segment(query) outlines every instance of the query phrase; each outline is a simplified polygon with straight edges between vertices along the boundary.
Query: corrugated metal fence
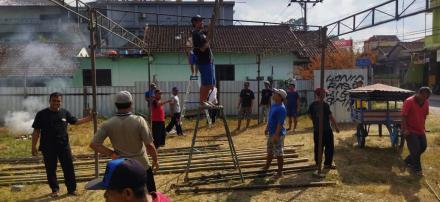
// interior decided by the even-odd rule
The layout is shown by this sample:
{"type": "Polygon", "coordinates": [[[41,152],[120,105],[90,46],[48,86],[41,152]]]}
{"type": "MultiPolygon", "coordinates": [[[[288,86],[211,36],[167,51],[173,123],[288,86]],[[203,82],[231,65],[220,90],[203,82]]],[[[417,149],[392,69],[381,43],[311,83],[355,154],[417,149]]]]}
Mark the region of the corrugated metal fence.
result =
{"type": "MultiPolygon", "coordinates": [[[[42,105],[48,105],[49,94],[53,92],[61,92],[63,95],[63,107],[69,110],[75,116],[81,117],[83,112],[84,106],[92,106],[91,88],[87,86],[85,95],[83,88],[62,88],[64,89],[42,87],[14,88],[0,87],[0,113],[4,115],[9,111],[19,111],[24,110],[23,101],[28,97],[36,98],[42,105]]],[[[134,97],[134,109],[136,112],[147,113],[147,104],[145,101],[144,93],[148,90],[148,82],[135,82],[135,86],[119,87],[97,87],[97,111],[99,115],[106,117],[111,116],[116,110],[113,103],[114,95],[121,90],[126,90],[132,93],[134,97]]],[[[219,84],[219,100],[225,107],[225,114],[230,115],[237,115],[237,106],[240,92],[243,87],[244,81],[221,81],[219,84]]],[[[313,98],[313,81],[308,80],[304,81],[296,81],[297,85],[297,89],[303,102],[302,109],[306,111],[308,104],[313,98]]],[[[163,92],[163,99],[169,98],[172,87],[177,87],[180,91],[180,100],[183,101],[184,94],[188,85],[188,81],[171,81],[167,82],[158,82],[158,86],[163,92]]],[[[199,86],[196,81],[192,81],[189,101],[198,101],[199,97],[199,86]]],[[[250,81],[250,89],[255,92],[256,100],[258,95],[257,90],[257,81],[250,81]]],[[[254,102],[253,114],[257,114],[258,101],[254,102]]],[[[197,107],[197,104],[190,104],[186,106],[189,109],[197,107]]],[[[260,91],[264,88],[263,82],[260,82],[260,91]]],[[[275,83],[273,87],[277,88],[279,85],[275,83]]],[[[4,117],[0,117],[2,121],[4,117]]]]}

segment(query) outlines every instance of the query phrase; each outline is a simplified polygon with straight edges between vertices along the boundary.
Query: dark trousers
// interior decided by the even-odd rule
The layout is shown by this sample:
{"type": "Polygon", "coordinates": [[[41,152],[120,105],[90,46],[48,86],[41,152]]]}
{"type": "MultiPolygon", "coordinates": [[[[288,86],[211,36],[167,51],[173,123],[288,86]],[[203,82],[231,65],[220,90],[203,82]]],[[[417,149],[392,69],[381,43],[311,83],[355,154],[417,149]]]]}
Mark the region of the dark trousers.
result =
{"type": "Polygon", "coordinates": [[[172,116],[170,121],[166,128],[166,132],[170,132],[175,125],[177,133],[178,134],[180,135],[183,134],[181,125],[180,123],[181,113],[174,113],[173,116],[172,116]]]}
{"type": "Polygon", "coordinates": [[[211,122],[214,123],[215,123],[217,114],[217,109],[209,109],[208,112],[209,110],[209,115],[211,119],[211,122]]]}
{"type": "Polygon", "coordinates": [[[163,121],[152,121],[152,130],[154,142],[155,147],[158,148],[161,146],[164,146],[165,144],[166,137],[165,124],[163,121]]]}
{"type": "Polygon", "coordinates": [[[411,134],[405,137],[405,138],[407,142],[407,146],[410,154],[406,157],[405,161],[408,165],[409,163],[414,170],[415,171],[420,171],[422,170],[421,163],[421,155],[423,154],[427,147],[427,140],[425,135],[421,135],[411,134]]]}
{"type": "MultiPolygon", "coordinates": [[[[330,129],[330,131],[324,131],[323,135],[323,139],[322,144],[321,151],[323,151],[325,155],[324,165],[328,165],[328,166],[332,165],[334,150],[334,138],[333,133],[330,129]]],[[[316,130],[314,133],[314,157],[316,165],[318,164],[318,152],[319,144],[318,142],[319,138],[319,134],[316,130]]]]}
{"type": "Polygon", "coordinates": [[[70,147],[65,148],[51,149],[48,151],[42,151],[47,177],[47,179],[52,192],[59,192],[59,185],[58,185],[56,172],[57,168],[57,163],[58,159],[59,159],[63,172],[64,176],[65,184],[67,188],[68,192],[72,192],[76,191],[76,182],[73,163],[72,155],[70,147]]]}
{"type": "Polygon", "coordinates": [[[156,188],[155,184],[154,175],[151,167],[147,170],[146,181],[147,179],[146,184],[148,192],[155,192],[157,191],[156,188]]]}

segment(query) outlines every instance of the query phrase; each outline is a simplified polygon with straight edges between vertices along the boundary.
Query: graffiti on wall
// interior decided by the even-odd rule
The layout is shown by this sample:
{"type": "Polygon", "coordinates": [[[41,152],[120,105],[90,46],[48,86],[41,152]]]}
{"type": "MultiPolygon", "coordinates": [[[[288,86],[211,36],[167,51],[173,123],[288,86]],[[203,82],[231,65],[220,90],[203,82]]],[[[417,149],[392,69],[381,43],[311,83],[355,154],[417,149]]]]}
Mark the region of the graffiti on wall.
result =
{"type": "Polygon", "coordinates": [[[344,107],[349,107],[350,105],[349,93],[348,90],[349,90],[356,87],[356,82],[360,81],[364,81],[364,76],[361,74],[333,74],[327,76],[326,81],[327,87],[326,87],[329,92],[328,96],[326,97],[326,101],[329,105],[333,105],[334,104],[339,103],[344,107]]]}

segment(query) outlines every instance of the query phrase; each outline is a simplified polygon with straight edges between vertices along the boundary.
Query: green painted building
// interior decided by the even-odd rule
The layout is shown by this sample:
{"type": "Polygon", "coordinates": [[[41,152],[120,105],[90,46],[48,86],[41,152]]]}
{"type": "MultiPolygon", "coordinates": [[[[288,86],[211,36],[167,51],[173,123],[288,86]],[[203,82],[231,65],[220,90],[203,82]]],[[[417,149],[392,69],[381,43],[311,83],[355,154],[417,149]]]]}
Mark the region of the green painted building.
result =
{"type": "MultiPolygon", "coordinates": [[[[258,56],[260,56],[260,78],[268,79],[271,75],[274,80],[284,80],[294,77],[294,69],[296,65],[302,65],[307,63],[310,57],[318,53],[314,39],[318,40],[317,32],[299,32],[293,31],[287,26],[220,26],[215,29],[214,39],[212,44],[217,80],[256,80],[258,75],[258,56]]],[[[190,26],[150,26],[148,33],[148,46],[151,51],[150,75],[152,79],[162,81],[185,81],[189,79],[190,69],[185,51],[185,42],[190,36],[190,26]]],[[[133,86],[135,81],[148,81],[148,62],[147,57],[127,44],[125,50],[110,50],[114,53],[110,55],[104,52],[98,55],[96,61],[98,85],[117,86],[133,86]]],[[[80,68],[73,74],[73,86],[78,87],[90,84],[90,58],[78,58],[80,68]]]]}

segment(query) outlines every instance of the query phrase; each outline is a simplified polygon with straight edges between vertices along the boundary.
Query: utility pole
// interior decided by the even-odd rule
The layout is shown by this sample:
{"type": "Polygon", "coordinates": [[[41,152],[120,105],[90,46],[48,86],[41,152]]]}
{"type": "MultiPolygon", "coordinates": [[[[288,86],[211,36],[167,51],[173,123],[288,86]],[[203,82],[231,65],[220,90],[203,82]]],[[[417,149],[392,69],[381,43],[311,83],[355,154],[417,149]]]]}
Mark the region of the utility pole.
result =
{"type": "MultiPolygon", "coordinates": [[[[95,56],[96,40],[97,25],[96,16],[96,11],[93,7],[88,10],[89,14],[89,22],[90,42],[90,47],[91,67],[91,71],[92,93],[92,103],[93,123],[94,135],[96,135],[97,130],[97,126],[96,97],[96,93],[97,95],[96,88],[96,54],[95,56]]],[[[95,178],[99,177],[99,153],[95,151],[94,155],[95,161],[95,178]]]]}
{"type": "Polygon", "coordinates": [[[312,3],[314,7],[316,4],[317,3],[322,3],[323,0],[291,0],[289,4],[287,5],[290,6],[292,2],[293,3],[299,3],[302,9],[303,9],[304,17],[303,26],[303,30],[306,31],[308,30],[307,21],[307,5],[308,3],[312,3]]]}
{"type": "MultiPolygon", "coordinates": [[[[256,104],[257,108],[258,120],[258,124],[262,123],[261,122],[260,115],[260,109],[259,105],[260,101],[260,72],[261,60],[261,56],[259,53],[257,56],[257,68],[258,66],[257,73],[257,106],[256,104]]],[[[263,115],[264,117],[264,114],[263,115]]]]}
{"type": "MultiPolygon", "coordinates": [[[[323,147],[322,149],[323,141],[323,129],[324,121],[323,123],[324,117],[324,102],[322,99],[319,103],[319,119],[318,150],[318,157],[317,162],[318,160],[317,171],[318,175],[322,174],[322,153],[323,147]]],[[[325,62],[325,57],[327,42],[327,27],[323,27],[320,29],[321,49],[321,58],[320,79],[320,89],[324,89],[324,76],[325,70],[324,72],[325,62]]]]}

